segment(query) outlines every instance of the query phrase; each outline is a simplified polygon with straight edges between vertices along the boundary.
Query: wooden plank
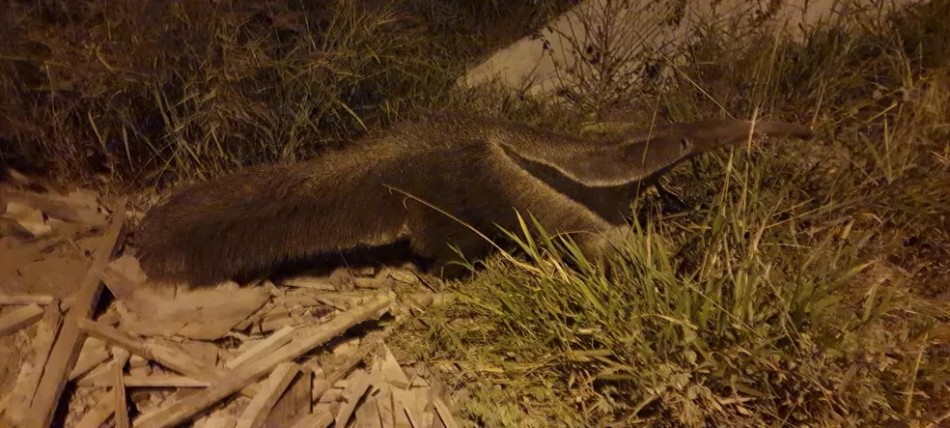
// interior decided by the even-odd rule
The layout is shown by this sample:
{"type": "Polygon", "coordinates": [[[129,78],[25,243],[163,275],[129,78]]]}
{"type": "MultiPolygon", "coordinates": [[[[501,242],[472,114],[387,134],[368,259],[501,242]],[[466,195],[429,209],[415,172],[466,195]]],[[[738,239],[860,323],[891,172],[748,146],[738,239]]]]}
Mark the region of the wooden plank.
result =
{"type": "Polygon", "coordinates": [[[48,305],[43,318],[40,322],[33,340],[31,361],[21,367],[21,372],[9,398],[7,413],[14,423],[19,425],[32,402],[53,345],[62,322],[62,315],[57,300],[48,305]]]}
{"type": "MultiPolygon", "coordinates": [[[[148,360],[154,361],[176,372],[209,384],[229,376],[228,372],[205,364],[181,351],[172,349],[161,344],[146,342],[140,339],[132,337],[116,329],[88,319],[78,321],[79,328],[91,337],[95,337],[115,346],[120,346],[132,353],[148,360]]],[[[247,385],[241,390],[242,394],[253,398],[258,389],[256,385],[247,385]]]]}
{"type": "Polygon", "coordinates": [[[268,378],[261,390],[254,398],[242,414],[237,423],[237,428],[257,428],[261,427],[272,409],[299,371],[299,366],[293,363],[287,362],[277,366],[268,378]]]}
{"type": "MultiPolygon", "coordinates": [[[[198,380],[185,376],[160,375],[148,376],[142,376],[124,375],[123,382],[127,388],[204,388],[209,386],[209,382],[198,380]]],[[[99,387],[104,387],[111,386],[113,381],[111,378],[101,377],[98,376],[92,379],[84,379],[76,383],[80,386],[99,387]]]]}
{"type": "Polygon", "coordinates": [[[332,424],[334,420],[333,416],[327,412],[315,412],[305,417],[292,426],[291,428],[326,428],[332,424]]]}
{"type": "Polygon", "coordinates": [[[454,418],[451,412],[448,408],[446,404],[439,397],[435,397],[432,403],[434,406],[437,419],[441,419],[442,424],[447,428],[460,428],[457,422],[454,418]]]}
{"type": "Polygon", "coordinates": [[[395,428],[395,415],[393,403],[393,397],[390,384],[381,384],[379,393],[376,398],[376,404],[382,428],[395,428]]]}
{"type": "Polygon", "coordinates": [[[94,406],[90,410],[89,409],[76,426],[76,428],[101,428],[113,414],[115,407],[115,403],[111,393],[102,393],[94,406]]]}
{"type": "Polygon", "coordinates": [[[128,409],[125,384],[123,379],[124,367],[130,356],[129,352],[120,348],[116,348],[113,352],[115,360],[112,364],[113,386],[114,404],[116,424],[118,428],[130,428],[131,425],[127,409],[128,409]]]}
{"type": "Polygon", "coordinates": [[[286,391],[271,411],[265,422],[265,426],[272,427],[285,427],[290,426],[311,412],[312,398],[311,400],[313,371],[310,367],[301,366],[300,371],[286,391]]]}
{"type": "Polygon", "coordinates": [[[77,321],[91,316],[97,306],[102,288],[100,277],[116,245],[126,217],[125,201],[123,197],[116,205],[113,219],[95,252],[91,266],[80,286],[78,294],[71,306],[46,366],[30,411],[27,426],[46,427],[50,426],[67,380],[68,373],[72,370],[85,337],[79,329],[77,321]]]}
{"type": "MultiPolygon", "coordinates": [[[[107,220],[96,211],[97,206],[87,203],[83,203],[67,197],[17,191],[6,191],[3,196],[10,201],[24,204],[38,209],[48,215],[68,222],[100,226],[105,225],[107,220]]],[[[120,210],[124,211],[124,204],[120,204],[120,210]]]]}
{"type": "Polygon", "coordinates": [[[78,356],[73,368],[68,375],[68,379],[72,381],[96,368],[110,358],[111,354],[106,348],[105,344],[100,340],[95,340],[87,338],[81,348],[78,356]]]}
{"type": "Polygon", "coordinates": [[[360,307],[338,315],[322,325],[306,329],[308,334],[300,334],[291,342],[278,351],[240,369],[230,371],[229,375],[205,390],[194,394],[154,413],[143,416],[141,422],[135,424],[142,428],[174,426],[188,420],[194,415],[246,386],[268,372],[281,363],[291,361],[334,338],[357,324],[382,316],[390,307],[394,300],[393,293],[381,294],[360,307]]]}
{"type": "Polygon", "coordinates": [[[287,326],[272,334],[266,339],[256,344],[242,354],[226,363],[225,367],[229,369],[233,369],[238,367],[248,361],[258,358],[267,353],[272,352],[290,341],[292,338],[296,328],[292,326],[287,326]]]}
{"type": "Polygon", "coordinates": [[[348,379],[349,384],[343,394],[344,402],[338,411],[335,420],[335,426],[345,427],[349,421],[361,399],[372,387],[371,377],[361,370],[348,379]]]}
{"type": "Polygon", "coordinates": [[[381,415],[379,411],[378,404],[379,395],[374,395],[373,389],[371,389],[364,402],[357,407],[354,414],[355,424],[355,428],[383,428],[383,425],[381,415]]]}
{"type": "Polygon", "coordinates": [[[24,327],[28,326],[42,318],[45,312],[42,307],[36,304],[30,304],[30,305],[19,308],[12,311],[7,314],[0,317],[0,337],[15,332],[24,327]]]}
{"type": "Polygon", "coordinates": [[[201,428],[234,428],[236,424],[236,420],[232,418],[228,417],[220,416],[210,416],[201,428]]]}
{"type": "Polygon", "coordinates": [[[48,305],[56,299],[50,295],[15,294],[0,294],[0,305],[27,305],[31,304],[48,305]]]}

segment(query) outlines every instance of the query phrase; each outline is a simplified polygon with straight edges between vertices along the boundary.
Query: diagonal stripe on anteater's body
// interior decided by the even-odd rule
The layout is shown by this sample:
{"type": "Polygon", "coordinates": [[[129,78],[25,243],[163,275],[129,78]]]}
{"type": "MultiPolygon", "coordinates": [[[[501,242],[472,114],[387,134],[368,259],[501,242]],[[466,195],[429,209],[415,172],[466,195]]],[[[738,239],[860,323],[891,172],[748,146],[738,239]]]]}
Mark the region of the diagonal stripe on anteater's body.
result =
{"type": "MultiPolygon", "coordinates": [[[[745,139],[749,131],[748,121],[726,120],[680,124],[653,131],[629,133],[619,140],[598,143],[514,124],[475,118],[433,116],[415,123],[399,125],[385,135],[370,137],[341,149],[329,150],[309,162],[249,168],[238,173],[188,187],[147,213],[137,234],[143,268],[152,279],[184,280],[199,284],[263,273],[285,262],[318,255],[369,248],[408,239],[414,253],[437,261],[439,267],[457,257],[450,246],[455,244],[466,257],[480,258],[492,247],[464,225],[405,195],[424,200],[493,238],[500,237],[498,227],[517,229],[516,211],[535,216],[550,233],[591,232],[577,236],[582,247],[595,253],[601,244],[601,235],[621,224],[631,198],[660,173],[688,157],[745,139]]],[[[762,122],[755,128],[768,135],[812,136],[806,127],[780,122],[762,122]]]]}

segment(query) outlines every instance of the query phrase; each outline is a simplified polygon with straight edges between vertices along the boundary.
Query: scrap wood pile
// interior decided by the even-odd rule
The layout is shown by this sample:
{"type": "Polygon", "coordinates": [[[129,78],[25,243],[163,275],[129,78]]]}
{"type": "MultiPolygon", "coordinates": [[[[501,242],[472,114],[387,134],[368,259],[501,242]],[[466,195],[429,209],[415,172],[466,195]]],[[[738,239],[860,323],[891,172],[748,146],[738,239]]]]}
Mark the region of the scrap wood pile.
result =
{"type": "Polygon", "coordinates": [[[400,367],[385,339],[418,312],[444,297],[423,288],[414,274],[402,269],[367,270],[342,274],[340,269],[328,277],[298,277],[275,283],[270,281],[242,286],[234,283],[199,289],[151,286],[133,255],[125,254],[124,235],[129,223],[124,200],[101,204],[94,192],[80,191],[60,194],[14,172],[6,183],[0,183],[0,327],[0,340],[21,345],[21,352],[0,393],[0,426],[157,427],[175,426],[220,427],[296,426],[301,427],[455,427],[444,388],[421,364],[400,367]]]}

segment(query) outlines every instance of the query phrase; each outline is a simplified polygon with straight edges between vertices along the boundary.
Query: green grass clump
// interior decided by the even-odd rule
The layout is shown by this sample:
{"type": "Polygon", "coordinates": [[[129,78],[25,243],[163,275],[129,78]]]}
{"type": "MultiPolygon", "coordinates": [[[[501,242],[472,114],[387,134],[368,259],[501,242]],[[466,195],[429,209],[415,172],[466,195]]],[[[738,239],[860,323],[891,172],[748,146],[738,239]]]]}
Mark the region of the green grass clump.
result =
{"type": "MultiPolygon", "coordinates": [[[[945,50],[950,31],[935,23],[946,2],[934,2],[880,14],[873,10],[837,18],[806,31],[802,42],[787,41],[770,28],[709,27],[682,51],[685,60],[673,66],[665,90],[651,97],[630,98],[629,118],[643,124],[657,117],[671,121],[728,115],[767,117],[811,123],[818,133],[817,141],[775,141],[707,156],[674,171],[667,181],[693,208],[670,215],[659,197],[646,197],[633,207],[638,219],[633,237],[620,241],[608,265],[611,275],[579,258],[574,246],[529,227],[514,232],[523,255],[492,258],[471,283],[457,285],[460,303],[427,315],[426,348],[409,346],[419,357],[439,364],[468,398],[457,404],[470,423],[485,426],[939,426],[950,420],[950,348],[946,334],[950,311],[946,291],[950,283],[950,173],[947,121],[950,117],[950,67],[931,53],[945,50]]],[[[550,115],[550,109],[508,106],[512,99],[497,96],[502,110],[550,115]]]]}

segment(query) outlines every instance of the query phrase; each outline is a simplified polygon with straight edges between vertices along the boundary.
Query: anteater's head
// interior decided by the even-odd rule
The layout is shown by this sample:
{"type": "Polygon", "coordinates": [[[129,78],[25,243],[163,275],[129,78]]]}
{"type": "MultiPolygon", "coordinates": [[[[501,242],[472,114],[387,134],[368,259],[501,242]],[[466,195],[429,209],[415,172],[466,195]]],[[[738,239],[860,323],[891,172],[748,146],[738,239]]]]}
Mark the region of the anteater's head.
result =
{"type": "Polygon", "coordinates": [[[681,157],[686,158],[747,141],[754,135],[760,135],[770,137],[791,137],[801,139],[811,139],[815,135],[809,127],[799,124],[777,121],[752,121],[732,119],[723,119],[721,120],[709,120],[684,124],[681,124],[675,128],[676,145],[681,157]]]}
{"type": "MultiPolygon", "coordinates": [[[[750,121],[734,119],[719,119],[685,123],[678,123],[668,126],[647,131],[638,131],[630,134],[625,140],[628,145],[623,154],[625,166],[632,167],[642,176],[651,175],[668,169],[681,162],[694,156],[747,141],[754,134],[772,137],[792,137],[802,139],[811,139],[814,135],[811,129],[803,125],[777,121],[750,121]]],[[[592,168],[603,169],[604,165],[598,165],[592,168]]]]}

